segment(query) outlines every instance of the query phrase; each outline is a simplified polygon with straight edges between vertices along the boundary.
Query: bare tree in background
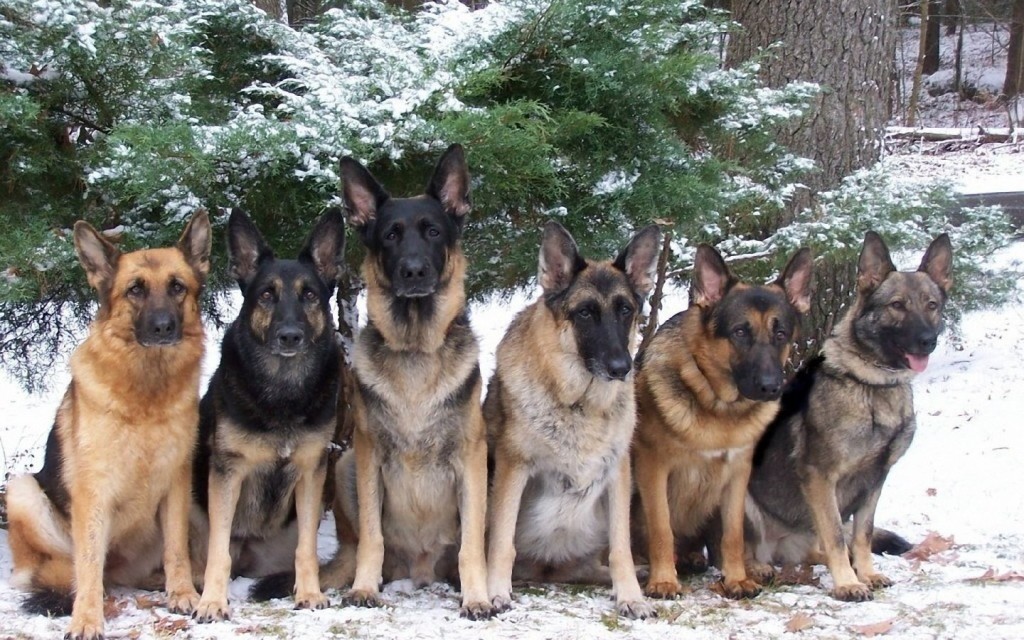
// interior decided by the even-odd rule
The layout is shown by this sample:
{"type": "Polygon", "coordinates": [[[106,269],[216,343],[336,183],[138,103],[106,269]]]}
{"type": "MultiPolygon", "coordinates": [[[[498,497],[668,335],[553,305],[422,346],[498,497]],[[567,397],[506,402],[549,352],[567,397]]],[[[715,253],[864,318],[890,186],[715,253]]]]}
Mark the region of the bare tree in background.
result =
{"type": "Polygon", "coordinates": [[[1008,98],[1013,98],[1024,92],[1024,0],[1015,0],[1013,7],[1013,14],[1010,26],[1010,37],[1008,55],[1007,69],[1003,87],[1003,94],[1008,98]]]}
{"type": "Polygon", "coordinates": [[[940,62],[941,24],[944,17],[943,12],[943,4],[941,0],[930,0],[925,30],[924,49],[924,59],[922,69],[923,75],[930,75],[939,70],[940,62]]]}

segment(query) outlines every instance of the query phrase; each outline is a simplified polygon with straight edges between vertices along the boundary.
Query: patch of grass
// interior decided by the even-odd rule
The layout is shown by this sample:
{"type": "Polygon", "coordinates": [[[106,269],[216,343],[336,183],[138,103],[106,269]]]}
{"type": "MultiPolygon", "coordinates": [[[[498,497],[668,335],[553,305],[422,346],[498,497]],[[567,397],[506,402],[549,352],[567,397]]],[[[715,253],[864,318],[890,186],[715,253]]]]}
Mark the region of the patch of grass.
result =
{"type": "Polygon", "coordinates": [[[609,612],[601,615],[600,622],[608,629],[612,631],[616,631],[624,629],[619,617],[616,612],[613,610],[609,612]]]}

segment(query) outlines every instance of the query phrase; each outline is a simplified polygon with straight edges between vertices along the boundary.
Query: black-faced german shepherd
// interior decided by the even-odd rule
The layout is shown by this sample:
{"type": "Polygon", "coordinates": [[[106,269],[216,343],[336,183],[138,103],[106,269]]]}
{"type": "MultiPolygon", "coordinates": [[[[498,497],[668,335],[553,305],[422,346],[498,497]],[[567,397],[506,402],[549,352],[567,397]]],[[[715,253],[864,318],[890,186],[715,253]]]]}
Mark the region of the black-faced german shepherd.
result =
{"type": "MultiPolygon", "coordinates": [[[[419,586],[433,582],[437,574],[451,574],[447,566],[458,547],[458,574],[463,594],[461,615],[474,619],[489,617],[493,611],[487,597],[484,540],[487,476],[485,431],[480,409],[481,382],[477,341],[469,326],[463,282],[467,263],[460,246],[463,222],[470,209],[470,179],[462,148],[452,144],[440,159],[423,196],[393,199],[363,166],[348,156],[341,161],[344,200],[367,251],[362,270],[367,288],[368,325],[358,334],[354,354],[356,384],[354,447],[341,458],[336,469],[335,511],[340,541],[352,538],[358,525],[358,545],[354,581],[344,600],[362,606],[378,606],[381,579],[412,578],[419,586]]],[[[351,581],[351,545],[344,544],[324,576],[324,585],[341,586],[351,581]]]]}
{"type": "Polygon", "coordinates": [[[560,224],[547,223],[540,251],[539,276],[543,296],[516,316],[498,347],[496,372],[489,383],[484,409],[495,466],[490,508],[489,589],[493,606],[502,611],[511,605],[512,579],[607,583],[611,579],[619,614],[637,619],[655,614],[640,590],[630,548],[629,511],[631,484],[629,449],[635,422],[632,355],[636,345],[637,322],[643,301],[652,288],[660,243],[658,227],[650,226],[637,233],[614,261],[591,261],[582,257],[573,238],[560,224]],[[610,573],[601,566],[607,549],[610,573]]]}
{"type": "Polygon", "coordinates": [[[316,541],[329,442],[334,432],[339,380],[339,352],[329,305],[344,251],[344,223],[339,209],[324,213],[295,261],[276,259],[247,215],[235,209],[228,223],[228,244],[232,274],[243,291],[242,309],[223,337],[221,361],[200,404],[200,439],[194,466],[195,501],[193,520],[198,555],[206,564],[203,594],[195,615],[202,622],[228,618],[227,583],[232,574],[256,576],[288,570],[294,561],[296,607],[321,608],[328,604],[319,587],[316,541]],[[208,531],[209,546],[202,549],[208,531]]]}
{"type": "Polygon", "coordinates": [[[706,568],[701,537],[710,524],[722,534],[708,545],[719,549],[723,594],[734,598],[755,596],[761,588],[749,575],[744,553],[744,502],[754,447],[779,408],[785,364],[798,327],[798,317],[809,309],[812,260],[807,248],[796,252],[776,282],[766,285],[743,284],[731,273],[721,255],[709,245],[700,245],[695,256],[691,307],[664,323],[638,359],[637,392],[638,417],[633,446],[634,466],[642,506],[649,553],[650,575],[646,594],[670,599],[681,592],[673,556],[682,546],[681,564],[706,568]]]}
{"type": "Polygon", "coordinates": [[[875,571],[871,557],[874,512],[888,471],[909,447],[916,426],[911,387],[913,376],[924,370],[943,327],[942,311],[951,285],[952,248],[945,233],[932,241],[917,272],[897,272],[880,236],[868,231],[859,258],[856,299],[823,346],[823,354],[800,371],[783,396],[782,409],[760,444],[749,488],[748,515],[753,523],[752,551],[759,561],[781,563],[826,562],[834,582],[833,595],[840,600],[862,601],[872,598],[872,589],[891,585],[891,580],[875,571]],[[844,534],[844,523],[853,518],[852,567],[844,534]]]}
{"type": "Polygon", "coordinates": [[[9,542],[13,558],[12,585],[33,590],[25,608],[41,613],[65,614],[70,596],[74,596],[72,616],[66,637],[78,640],[104,637],[104,585],[156,588],[164,573],[169,610],[189,614],[198,602],[188,555],[188,522],[191,458],[196,440],[200,370],[205,341],[198,300],[210,266],[211,228],[207,213],[199,210],[187,225],[177,246],[123,253],[83,220],[74,225],[74,245],[91,287],[98,291],[100,306],[87,338],[73,353],[70,363],[72,379],[60,405],[47,442],[43,468],[36,474],[13,477],[8,486],[9,542]]]}

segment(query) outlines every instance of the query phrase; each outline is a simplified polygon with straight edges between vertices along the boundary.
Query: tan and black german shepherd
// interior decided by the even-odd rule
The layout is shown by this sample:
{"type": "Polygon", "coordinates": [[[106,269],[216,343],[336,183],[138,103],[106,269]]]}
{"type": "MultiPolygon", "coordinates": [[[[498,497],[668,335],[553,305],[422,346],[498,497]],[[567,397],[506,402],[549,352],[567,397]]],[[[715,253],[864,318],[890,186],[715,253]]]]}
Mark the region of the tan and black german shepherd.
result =
{"type": "Polygon", "coordinates": [[[25,603],[27,608],[41,613],[65,614],[74,595],[68,638],[98,638],[104,636],[104,583],[151,588],[166,574],[167,606],[173,612],[190,613],[200,599],[193,585],[188,549],[188,515],[191,487],[191,458],[197,435],[200,366],[205,344],[198,299],[210,266],[211,228],[207,213],[199,210],[188,223],[176,247],[144,250],[123,254],[83,220],[74,225],[74,245],[89,282],[99,295],[99,309],[85,341],[75,350],[70,363],[72,379],[59,408],[47,442],[43,468],[36,474],[13,478],[8,485],[9,540],[14,566],[11,583],[35,592],[25,603]]]}
{"type": "Polygon", "coordinates": [[[872,598],[872,589],[889,586],[892,582],[874,569],[871,555],[873,538],[878,542],[873,520],[881,489],[891,467],[908,449],[916,427],[911,382],[915,375],[925,369],[943,326],[942,312],[952,281],[952,248],[947,234],[940,235],[931,244],[916,272],[897,272],[881,237],[868,231],[859,258],[856,299],[823,346],[823,354],[802,369],[784,393],[780,414],[760,443],[749,488],[748,514],[753,524],[752,551],[759,562],[789,563],[824,562],[832,575],[834,598],[859,602],[872,598]],[[852,567],[843,525],[853,518],[852,567]]]}
{"type": "Polygon", "coordinates": [[[651,617],[655,611],[644,598],[638,582],[631,553],[629,519],[631,484],[629,449],[635,422],[632,357],[636,344],[637,322],[643,301],[652,288],[660,241],[660,230],[653,225],[638,232],[614,261],[591,261],[582,257],[573,238],[561,225],[551,221],[545,226],[540,252],[538,277],[543,296],[516,316],[498,347],[496,370],[489,383],[484,412],[494,463],[489,523],[489,594],[497,611],[510,608],[513,579],[612,583],[619,614],[635,618],[651,617]],[[610,572],[601,566],[607,550],[610,572]]]}
{"type": "MultiPolygon", "coordinates": [[[[708,245],[699,245],[695,259],[690,308],[667,321],[638,358],[637,392],[638,420],[633,446],[633,460],[643,512],[650,570],[647,595],[669,599],[681,593],[674,556],[679,548],[681,564],[707,567],[700,547],[690,548],[709,529],[720,530],[720,560],[723,594],[735,598],[755,596],[761,589],[748,575],[744,555],[744,503],[755,445],[778,410],[784,379],[784,365],[797,332],[799,316],[809,310],[812,267],[810,252],[804,248],[793,255],[777,282],[761,286],[738,282],[718,252],[708,245]]],[[[718,548],[717,539],[708,544],[718,548]]]]}
{"type": "Polygon", "coordinates": [[[335,510],[341,550],[324,573],[324,585],[342,586],[352,580],[351,538],[359,531],[354,581],[344,601],[361,606],[378,606],[381,580],[411,578],[419,587],[433,582],[438,575],[454,579],[455,552],[463,597],[461,615],[473,619],[488,618],[493,612],[487,596],[484,542],[487,479],[486,436],[480,408],[481,386],[477,341],[470,327],[464,291],[466,260],[459,244],[469,204],[470,179],[462,147],[454,144],[441,157],[423,196],[393,199],[363,165],[348,156],[341,161],[344,200],[367,251],[362,270],[367,288],[368,321],[357,337],[354,354],[356,384],[354,447],[339,460],[336,470],[335,510]]]}
{"type": "Polygon", "coordinates": [[[193,552],[198,563],[206,562],[202,597],[194,616],[200,623],[228,618],[227,583],[232,574],[258,577],[287,571],[286,592],[293,592],[297,608],[324,608],[328,603],[319,586],[317,540],[327,463],[327,448],[335,429],[341,355],[329,305],[343,261],[346,228],[339,208],[324,212],[295,259],[277,259],[249,217],[236,208],[228,220],[228,249],[231,271],[244,296],[237,319],[225,330],[220,361],[200,405],[200,427],[194,467],[193,552]]]}

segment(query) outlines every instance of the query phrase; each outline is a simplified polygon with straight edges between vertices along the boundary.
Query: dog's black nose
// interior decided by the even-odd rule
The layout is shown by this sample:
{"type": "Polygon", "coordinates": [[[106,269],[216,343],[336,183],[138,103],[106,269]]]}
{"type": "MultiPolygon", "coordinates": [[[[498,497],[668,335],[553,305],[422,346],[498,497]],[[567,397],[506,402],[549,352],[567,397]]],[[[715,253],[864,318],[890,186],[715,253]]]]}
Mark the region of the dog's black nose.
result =
{"type": "Polygon", "coordinates": [[[282,328],[277,331],[277,339],[281,347],[285,349],[295,349],[302,345],[304,337],[302,330],[298,328],[282,328]]]}
{"type": "Polygon", "coordinates": [[[924,331],[919,334],[917,342],[918,343],[918,347],[921,353],[929,353],[935,349],[937,345],[937,333],[929,330],[930,331],[924,331]]]}
{"type": "Polygon", "coordinates": [[[177,330],[177,321],[174,315],[168,311],[159,311],[151,314],[148,330],[151,336],[159,340],[165,339],[174,335],[177,330]]]}
{"type": "Polygon", "coordinates": [[[775,398],[781,393],[782,383],[782,379],[778,376],[773,375],[762,377],[759,383],[759,390],[763,397],[770,398],[775,398]]]}
{"type": "Polygon", "coordinates": [[[627,357],[617,357],[609,360],[606,366],[610,377],[617,380],[623,380],[629,373],[631,369],[631,360],[627,357]]]}
{"type": "Polygon", "coordinates": [[[418,257],[409,257],[402,260],[399,266],[399,274],[402,279],[407,280],[419,280],[425,278],[428,274],[429,268],[429,264],[425,259],[418,257]]]}

